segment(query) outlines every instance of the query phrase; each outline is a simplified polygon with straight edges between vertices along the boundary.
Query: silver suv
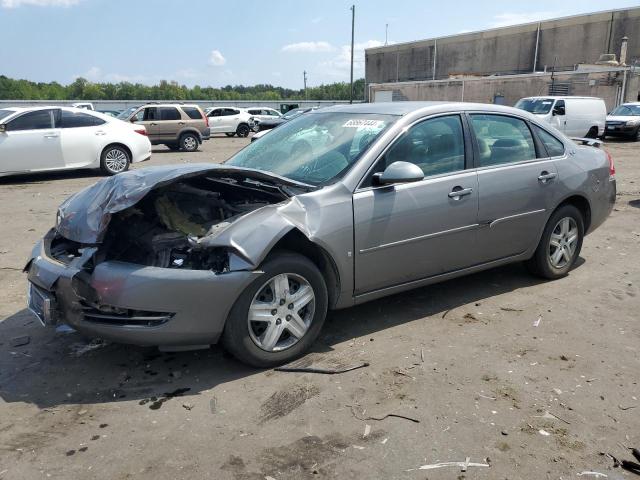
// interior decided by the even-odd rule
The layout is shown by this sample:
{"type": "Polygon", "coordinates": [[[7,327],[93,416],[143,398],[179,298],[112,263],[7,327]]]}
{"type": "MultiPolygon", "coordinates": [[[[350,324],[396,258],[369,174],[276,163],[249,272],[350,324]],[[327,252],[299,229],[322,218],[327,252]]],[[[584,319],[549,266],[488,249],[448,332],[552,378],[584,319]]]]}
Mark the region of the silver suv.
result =
{"type": "Polygon", "coordinates": [[[119,118],[132,123],[145,125],[149,139],[153,145],[164,144],[172,150],[182,150],[190,152],[196,151],[201,143],[211,137],[207,118],[199,106],[192,104],[150,104],[133,108],[123,113],[119,118]]]}

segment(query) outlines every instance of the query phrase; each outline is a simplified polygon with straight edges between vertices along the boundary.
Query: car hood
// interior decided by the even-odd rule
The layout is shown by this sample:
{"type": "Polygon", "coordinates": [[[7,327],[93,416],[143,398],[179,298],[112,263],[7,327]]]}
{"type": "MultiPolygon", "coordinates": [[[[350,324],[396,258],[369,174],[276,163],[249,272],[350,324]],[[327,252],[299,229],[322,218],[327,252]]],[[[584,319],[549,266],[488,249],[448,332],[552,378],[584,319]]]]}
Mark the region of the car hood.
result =
{"type": "Polygon", "coordinates": [[[317,187],[298,182],[263,171],[215,164],[191,164],[189,165],[173,165],[145,168],[127,172],[103,179],[73,195],[63,202],[59,208],[56,219],[56,229],[59,234],[68,239],[83,244],[96,244],[101,242],[112,215],[136,204],[152,190],[186,178],[202,175],[213,176],[235,180],[250,180],[264,183],[266,187],[277,188],[290,197],[302,192],[311,191],[317,187]]]}
{"type": "Polygon", "coordinates": [[[640,116],[614,116],[610,115],[606,117],[606,121],[624,122],[631,121],[636,121],[640,120],[640,116]]]}

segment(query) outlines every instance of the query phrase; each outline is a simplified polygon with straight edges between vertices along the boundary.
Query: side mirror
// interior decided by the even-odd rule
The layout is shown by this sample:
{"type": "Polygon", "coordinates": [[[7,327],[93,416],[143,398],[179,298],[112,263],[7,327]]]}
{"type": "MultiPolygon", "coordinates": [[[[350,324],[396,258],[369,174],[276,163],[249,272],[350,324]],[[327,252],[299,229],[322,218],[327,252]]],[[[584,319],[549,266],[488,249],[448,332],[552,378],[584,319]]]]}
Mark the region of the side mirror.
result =
{"type": "Polygon", "coordinates": [[[0,124],[0,133],[5,133],[6,131],[6,129],[7,125],[5,124],[0,124]]]}
{"type": "Polygon", "coordinates": [[[554,116],[559,115],[557,116],[561,116],[565,115],[565,107],[554,107],[552,114],[554,116]]]}
{"type": "Polygon", "coordinates": [[[387,167],[383,172],[374,174],[373,179],[375,184],[380,185],[386,185],[398,183],[407,183],[419,181],[424,179],[424,174],[421,168],[412,163],[401,161],[396,161],[387,167]]]}

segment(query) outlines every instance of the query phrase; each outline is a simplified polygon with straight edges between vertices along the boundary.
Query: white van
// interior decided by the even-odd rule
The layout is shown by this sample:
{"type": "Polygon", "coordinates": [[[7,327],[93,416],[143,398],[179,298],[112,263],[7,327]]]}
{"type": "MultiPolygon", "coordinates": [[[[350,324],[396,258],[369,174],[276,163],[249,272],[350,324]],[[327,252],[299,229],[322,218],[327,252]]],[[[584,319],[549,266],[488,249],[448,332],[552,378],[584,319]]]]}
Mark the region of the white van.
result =
{"type": "Polygon", "coordinates": [[[546,96],[542,97],[533,97],[521,98],[514,107],[530,112],[570,137],[586,137],[591,138],[602,137],[605,132],[605,128],[607,112],[604,99],[593,97],[561,96],[546,96]]]}

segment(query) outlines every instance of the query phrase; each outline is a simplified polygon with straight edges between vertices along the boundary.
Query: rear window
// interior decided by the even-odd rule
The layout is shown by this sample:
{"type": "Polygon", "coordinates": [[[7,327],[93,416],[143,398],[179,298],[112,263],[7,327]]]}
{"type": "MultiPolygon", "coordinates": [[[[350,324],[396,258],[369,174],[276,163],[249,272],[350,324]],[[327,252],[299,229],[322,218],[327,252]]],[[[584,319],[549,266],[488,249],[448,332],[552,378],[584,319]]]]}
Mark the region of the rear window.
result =
{"type": "Polygon", "coordinates": [[[92,115],[80,112],[73,112],[65,110],[62,110],[61,117],[61,128],[70,128],[87,127],[98,126],[107,123],[102,119],[92,115]]]}
{"type": "Polygon", "coordinates": [[[6,110],[0,110],[0,120],[1,120],[6,117],[14,113],[14,111],[12,110],[8,110],[4,109],[6,110]]]}
{"type": "Polygon", "coordinates": [[[195,107],[181,107],[185,114],[186,113],[189,118],[194,119],[198,119],[198,120],[202,119],[202,115],[199,109],[195,107]]]}
{"type": "Polygon", "coordinates": [[[159,113],[159,120],[178,120],[182,118],[177,108],[173,107],[158,107],[159,113]]]}

